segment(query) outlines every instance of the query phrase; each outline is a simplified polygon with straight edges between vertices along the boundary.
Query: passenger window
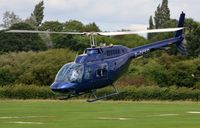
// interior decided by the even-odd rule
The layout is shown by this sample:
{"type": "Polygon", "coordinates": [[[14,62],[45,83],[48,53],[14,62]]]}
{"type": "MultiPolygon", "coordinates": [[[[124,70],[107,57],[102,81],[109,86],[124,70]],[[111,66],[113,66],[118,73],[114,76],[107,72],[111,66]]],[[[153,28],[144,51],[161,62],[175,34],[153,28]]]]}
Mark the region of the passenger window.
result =
{"type": "Polygon", "coordinates": [[[96,77],[107,77],[108,71],[108,66],[105,62],[104,64],[99,65],[101,66],[96,70],[96,77]]]}
{"type": "Polygon", "coordinates": [[[101,77],[102,75],[102,70],[101,69],[97,69],[96,74],[97,77],[101,77]]]}

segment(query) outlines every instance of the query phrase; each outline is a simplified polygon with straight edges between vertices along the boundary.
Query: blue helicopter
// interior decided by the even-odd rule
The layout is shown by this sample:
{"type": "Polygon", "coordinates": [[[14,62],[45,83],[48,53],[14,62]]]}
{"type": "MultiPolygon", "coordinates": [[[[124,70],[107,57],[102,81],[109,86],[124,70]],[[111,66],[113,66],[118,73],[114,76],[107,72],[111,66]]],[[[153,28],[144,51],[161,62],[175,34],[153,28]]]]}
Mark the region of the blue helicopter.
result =
{"type": "Polygon", "coordinates": [[[186,55],[187,51],[183,44],[184,37],[183,34],[185,15],[183,12],[180,16],[177,28],[155,29],[151,30],[139,31],[115,32],[55,32],[41,31],[19,30],[11,30],[7,32],[30,33],[50,33],[80,35],[86,35],[90,37],[91,48],[87,48],[82,55],[77,56],[73,62],[65,64],[58,72],[56,76],[55,80],[50,87],[55,94],[60,94],[64,96],[60,99],[67,99],[89,93],[95,98],[91,99],[87,99],[88,102],[92,102],[112,96],[117,95],[120,93],[116,87],[113,84],[123,73],[125,69],[129,66],[131,60],[140,56],[148,52],[153,51],[172,44],[176,44],[177,48],[182,54],[186,55]],[[133,34],[144,33],[159,33],[162,32],[175,32],[175,36],[171,38],[164,40],[133,48],[128,48],[124,46],[120,45],[101,46],[97,46],[95,39],[95,36],[112,36],[133,34]],[[110,85],[113,87],[114,92],[103,96],[96,96],[96,90],[110,85]]]}

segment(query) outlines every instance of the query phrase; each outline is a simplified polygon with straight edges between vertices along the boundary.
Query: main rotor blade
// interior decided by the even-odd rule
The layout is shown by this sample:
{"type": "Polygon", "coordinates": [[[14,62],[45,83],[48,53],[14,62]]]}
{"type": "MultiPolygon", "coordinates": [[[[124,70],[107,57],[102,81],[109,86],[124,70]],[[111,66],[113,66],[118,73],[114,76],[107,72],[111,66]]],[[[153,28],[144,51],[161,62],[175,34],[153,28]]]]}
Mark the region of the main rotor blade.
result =
{"type": "Polygon", "coordinates": [[[10,30],[6,32],[9,33],[31,33],[46,34],[62,34],[77,35],[84,35],[88,33],[80,32],[62,32],[48,31],[42,31],[28,30],[10,30]]]}
{"type": "Polygon", "coordinates": [[[145,30],[137,31],[133,31],[119,32],[98,32],[99,35],[106,36],[110,36],[125,35],[136,34],[151,33],[156,33],[169,32],[173,32],[184,29],[185,28],[181,27],[179,28],[171,28],[159,29],[145,30]]]}
{"type": "Polygon", "coordinates": [[[172,28],[158,29],[146,30],[136,31],[132,31],[116,32],[63,32],[47,31],[43,31],[27,30],[10,30],[6,32],[9,33],[32,33],[47,34],[62,34],[77,35],[82,35],[93,36],[97,35],[106,36],[110,36],[125,35],[136,34],[151,33],[157,33],[168,32],[172,32],[184,29],[184,27],[179,27],[181,28],[172,28]]]}

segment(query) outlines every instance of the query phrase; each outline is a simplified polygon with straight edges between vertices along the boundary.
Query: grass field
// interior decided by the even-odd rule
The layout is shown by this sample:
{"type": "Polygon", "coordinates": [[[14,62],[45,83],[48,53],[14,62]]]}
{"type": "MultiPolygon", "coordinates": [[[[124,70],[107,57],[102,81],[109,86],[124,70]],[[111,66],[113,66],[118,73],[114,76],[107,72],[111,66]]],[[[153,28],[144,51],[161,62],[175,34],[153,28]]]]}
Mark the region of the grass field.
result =
{"type": "Polygon", "coordinates": [[[0,100],[0,128],[200,128],[200,103],[194,102],[171,102],[151,101],[133,102],[111,101],[104,102],[88,103],[84,101],[68,101],[34,100],[0,100]]]}

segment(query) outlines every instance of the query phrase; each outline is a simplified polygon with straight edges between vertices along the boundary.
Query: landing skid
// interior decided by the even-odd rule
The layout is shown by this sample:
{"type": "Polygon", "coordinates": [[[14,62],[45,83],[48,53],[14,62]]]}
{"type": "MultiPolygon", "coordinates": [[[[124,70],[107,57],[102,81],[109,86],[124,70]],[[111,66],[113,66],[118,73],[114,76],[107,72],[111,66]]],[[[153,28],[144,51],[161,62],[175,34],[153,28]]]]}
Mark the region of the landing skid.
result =
{"type": "Polygon", "coordinates": [[[117,88],[113,85],[112,85],[114,92],[110,94],[108,94],[101,96],[97,96],[96,91],[97,90],[93,90],[89,92],[85,92],[77,94],[71,93],[68,94],[68,95],[60,97],[59,99],[62,100],[67,100],[71,98],[80,96],[86,94],[90,93],[90,98],[91,96],[95,98],[91,99],[88,99],[87,102],[93,102],[103,99],[113,96],[120,94],[122,92],[119,92],[117,88]]]}
{"type": "Polygon", "coordinates": [[[120,94],[120,93],[117,88],[113,85],[112,86],[114,90],[114,92],[113,93],[102,96],[97,96],[96,94],[96,90],[92,90],[91,93],[91,95],[95,98],[93,99],[88,99],[87,102],[93,102],[103,99],[113,96],[120,94]]]}

